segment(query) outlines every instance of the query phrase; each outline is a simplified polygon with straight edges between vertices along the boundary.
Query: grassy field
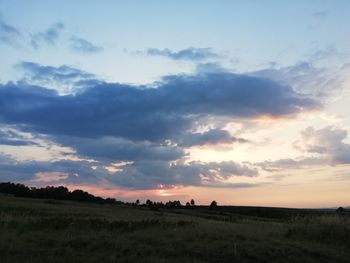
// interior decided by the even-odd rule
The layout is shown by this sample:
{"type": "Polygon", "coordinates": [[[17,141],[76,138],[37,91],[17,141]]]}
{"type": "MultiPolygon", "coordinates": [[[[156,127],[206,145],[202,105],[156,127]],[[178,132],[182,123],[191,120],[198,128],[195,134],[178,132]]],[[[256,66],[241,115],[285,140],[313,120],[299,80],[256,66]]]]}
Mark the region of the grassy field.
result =
{"type": "Polygon", "coordinates": [[[350,219],[348,215],[344,215],[303,210],[236,207],[186,207],[174,209],[162,209],[154,211],[144,207],[92,204],[78,202],[17,198],[7,195],[0,195],[0,263],[15,262],[131,262],[290,262],[344,262],[350,263],[350,219]]]}

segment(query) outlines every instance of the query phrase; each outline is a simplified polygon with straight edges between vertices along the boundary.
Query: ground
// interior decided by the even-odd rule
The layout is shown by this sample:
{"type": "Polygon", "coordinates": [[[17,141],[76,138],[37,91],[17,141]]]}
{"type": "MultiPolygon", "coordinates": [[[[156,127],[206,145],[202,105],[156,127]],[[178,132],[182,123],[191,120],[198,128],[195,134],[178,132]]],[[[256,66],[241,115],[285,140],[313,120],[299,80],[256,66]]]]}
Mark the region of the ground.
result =
{"type": "Polygon", "coordinates": [[[350,263],[350,217],[345,213],[323,212],[303,210],[244,207],[188,207],[153,210],[146,207],[109,204],[96,204],[65,201],[19,198],[8,195],[0,195],[0,258],[2,263],[15,262],[144,262],[287,262],[339,262],[350,263]]]}

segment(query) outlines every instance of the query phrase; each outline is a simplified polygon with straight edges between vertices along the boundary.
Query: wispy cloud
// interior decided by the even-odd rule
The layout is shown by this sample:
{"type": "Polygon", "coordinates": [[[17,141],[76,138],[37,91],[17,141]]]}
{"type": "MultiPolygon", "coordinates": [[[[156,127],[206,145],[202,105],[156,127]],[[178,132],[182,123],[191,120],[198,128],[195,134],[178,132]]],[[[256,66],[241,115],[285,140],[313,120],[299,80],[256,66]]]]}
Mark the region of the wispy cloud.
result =
{"type": "Polygon", "coordinates": [[[190,133],[182,134],[179,139],[179,145],[186,147],[208,145],[224,144],[241,143],[246,143],[249,141],[247,140],[242,138],[238,138],[231,135],[228,131],[220,129],[210,129],[210,130],[200,133],[190,133]]]}
{"type": "Polygon", "coordinates": [[[320,20],[324,20],[328,18],[330,14],[329,10],[318,10],[320,11],[316,11],[312,13],[313,17],[314,17],[320,20]]]}
{"type": "Polygon", "coordinates": [[[328,59],[332,57],[338,56],[340,55],[337,49],[334,45],[328,45],[328,46],[316,50],[311,53],[310,57],[310,61],[314,63],[328,59]]]}
{"type": "Polygon", "coordinates": [[[157,56],[164,57],[175,60],[180,60],[199,61],[216,58],[219,58],[220,56],[210,48],[197,48],[191,47],[189,48],[177,51],[173,51],[167,48],[165,49],[150,48],[145,51],[138,51],[135,53],[140,54],[144,54],[150,56],[157,56]]]}
{"type": "Polygon", "coordinates": [[[296,141],[294,144],[297,148],[307,152],[317,154],[322,157],[326,158],[331,165],[340,164],[350,164],[350,144],[343,142],[346,138],[348,133],[346,130],[329,126],[322,129],[316,129],[312,127],[309,127],[302,131],[300,140],[296,141]]]}
{"type": "Polygon", "coordinates": [[[296,158],[289,158],[272,161],[266,161],[258,163],[256,165],[269,172],[284,170],[297,169],[319,166],[323,166],[327,165],[331,166],[344,164],[349,165],[350,163],[350,144],[345,143],[344,141],[347,137],[348,132],[346,130],[329,126],[318,130],[313,127],[309,127],[300,132],[300,138],[292,144],[293,146],[304,154],[307,155],[296,158]]]}
{"type": "Polygon", "coordinates": [[[77,36],[73,36],[67,39],[63,34],[65,27],[64,23],[58,22],[56,23],[46,29],[42,31],[35,31],[32,33],[26,33],[22,30],[5,22],[0,15],[0,42],[17,48],[18,47],[29,46],[38,51],[41,47],[48,46],[55,46],[60,40],[65,44],[68,40],[69,48],[76,52],[83,54],[94,54],[103,51],[103,47],[96,45],[85,39],[77,36]]]}
{"type": "Polygon", "coordinates": [[[30,84],[35,85],[48,86],[51,88],[57,89],[61,94],[71,93],[80,86],[86,81],[97,81],[96,76],[92,74],[79,69],[64,65],[58,67],[48,66],[44,66],[36,63],[24,61],[16,65],[16,69],[23,71],[24,75],[23,81],[30,84]]]}
{"type": "Polygon", "coordinates": [[[82,38],[75,37],[71,37],[73,38],[70,38],[70,45],[71,49],[77,52],[84,54],[94,54],[103,51],[103,47],[101,46],[95,45],[87,40],[82,38]]]}
{"type": "MultiPolygon", "coordinates": [[[[338,82],[339,77],[335,77],[344,71],[349,70],[345,68],[341,70],[337,68],[334,72],[323,67],[317,67],[310,62],[301,62],[287,67],[273,68],[273,67],[249,73],[249,75],[254,76],[271,79],[281,84],[284,84],[292,87],[296,90],[310,95],[319,99],[323,97],[326,98],[335,92],[339,94],[339,90],[343,88],[344,85],[338,82]]],[[[314,58],[318,57],[319,58],[329,55],[329,52],[333,52],[332,48],[331,50],[313,54],[314,58]]]]}
{"type": "Polygon", "coordinates": [[[63,23],[57,23],[45,30],[46,31],[36,33],[31,36],[31,38],[30,42],[33,48],[37,49],[42,45],[44,44],[49,45],[55,45],[59,38],[61,32],[64,28],[64,27],[63,23]]]}
{"type": "Polygon", "coordinates": [[[22,37],[19,29],[13,26],[8,24],[5,21],[4,22],[0,16],[0,42],[13,46],[17,47],[20,46],[20,41],[21,37],[22,37]]]}

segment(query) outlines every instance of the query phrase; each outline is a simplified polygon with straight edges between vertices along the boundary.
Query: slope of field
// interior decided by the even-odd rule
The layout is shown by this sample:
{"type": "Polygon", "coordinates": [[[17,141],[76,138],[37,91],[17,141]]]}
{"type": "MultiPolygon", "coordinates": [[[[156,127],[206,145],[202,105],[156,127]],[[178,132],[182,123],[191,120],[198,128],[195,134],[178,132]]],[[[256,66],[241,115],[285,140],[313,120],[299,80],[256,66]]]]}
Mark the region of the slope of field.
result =
{"type": "Polygon", "coordinates": [[[0,258],[2,263],[13,262],[125,262],[305,262],[350,262],[350,220],[348,214],[323,213],[304,210],[261,208],[227,207],[196,207],[153,210],[143,207],[131,207],[112,204],[91,204],[79,202],[18,198],[7,195],[0,195],[0,258]]]}

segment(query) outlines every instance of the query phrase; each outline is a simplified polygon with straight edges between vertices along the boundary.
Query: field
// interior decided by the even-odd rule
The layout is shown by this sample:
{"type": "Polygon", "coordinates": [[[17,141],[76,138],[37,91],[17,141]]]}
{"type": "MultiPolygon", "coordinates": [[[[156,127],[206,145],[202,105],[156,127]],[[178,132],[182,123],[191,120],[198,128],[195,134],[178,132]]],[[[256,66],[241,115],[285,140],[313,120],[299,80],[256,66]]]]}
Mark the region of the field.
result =
{"type": "Polygon", "coordinates": [[[109,204],[95,204],[79,202],[20,198],[7,195],[0,195],[0,263],[17,262],[131,262],[297,262],[350,262],[350,215],[305,210],[244,207],[218,207],[212,208],[202,206],[152,210],[146,207],[109,204]]]}

